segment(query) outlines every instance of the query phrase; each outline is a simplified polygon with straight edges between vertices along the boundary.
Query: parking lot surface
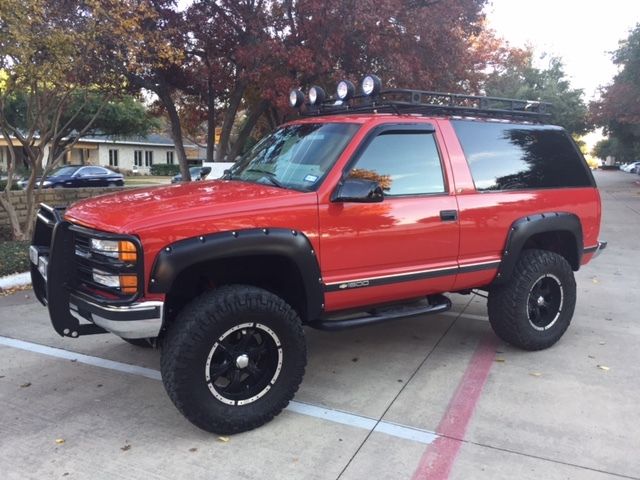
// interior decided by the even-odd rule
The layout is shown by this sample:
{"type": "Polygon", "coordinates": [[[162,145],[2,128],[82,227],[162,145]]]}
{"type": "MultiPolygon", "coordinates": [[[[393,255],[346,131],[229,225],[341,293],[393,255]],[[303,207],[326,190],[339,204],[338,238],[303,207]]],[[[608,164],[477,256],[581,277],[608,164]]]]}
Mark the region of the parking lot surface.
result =
{"type": "Polygon", "coordinates": [[[292,405],[272,422],[256,430],[230,437],[217,437],[194,428],[174,409],[159,380],[159,351],[136,348],[109,334],[63,340],[50,327],[46,311],[28,290],[0,298],[0,470],[2,478],[217,479],[445,479],[591,479],[640,478],[640,249],[640,187],[634,174],[595,172],[604,205],[601,239],[610,242],[605,253],[577,273],[578,301],[572,325],[558,345],[541,352],[522,352],[496,339],[487,320],[484,297],[453,295],[454,309],[446,314],[413,318],[339,333],[307,330],[309,361],[304,381],[292,405]]]}

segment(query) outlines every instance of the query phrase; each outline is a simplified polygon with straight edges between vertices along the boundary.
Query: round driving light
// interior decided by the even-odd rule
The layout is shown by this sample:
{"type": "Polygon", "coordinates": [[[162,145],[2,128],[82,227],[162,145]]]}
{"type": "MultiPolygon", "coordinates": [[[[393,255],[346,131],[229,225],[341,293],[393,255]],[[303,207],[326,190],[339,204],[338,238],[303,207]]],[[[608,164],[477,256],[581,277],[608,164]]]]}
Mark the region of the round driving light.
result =
{"type": "Polygon", "coordinates": [[[299,90],[295,89],[290,92],[289,99],[290,106],[294,108],[300,107],[304,102],[304,94],[299,90]]]}
{"type": "Polygon", "coordinates": [[[362,81],[361,87],[364,94],[368,96],[377,95],[380,91],[382,86],[381,81],[379,77],[375,75],[367,75],[362,81]]]}
{"type": "Polygon", "coordinates": [[[321,87],[317,86],[312,86],[309,91],[308,95],[310,104],[313,105],[318,105],[323,103],[326,97],[325,91],[321,87]]]}
{"type": "Polygon", "coordinates": [[[344,81],[340,81],[337,87],[337,97],[341,100],[345,101],[349,99],[354,96],[355,92],[355,87],[353,83],[347,80],[342,80],[344,81]]]}

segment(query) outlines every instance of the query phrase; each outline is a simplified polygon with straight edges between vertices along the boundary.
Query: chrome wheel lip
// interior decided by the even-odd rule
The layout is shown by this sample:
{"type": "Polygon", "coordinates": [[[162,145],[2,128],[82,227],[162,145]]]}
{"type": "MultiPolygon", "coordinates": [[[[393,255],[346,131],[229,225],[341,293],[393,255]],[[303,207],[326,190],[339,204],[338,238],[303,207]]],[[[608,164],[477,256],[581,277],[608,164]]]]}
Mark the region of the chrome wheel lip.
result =
{"type": "MultiPolygon", "coordinates": [[[[557,322],[562,312],[564,301],[564,288],[560,279],[554,274],[547,273],[540,276],[532,285],[528,294],[526,302],[527,316],[530,326],[538,331],[545,331],[553,327],[557,322]],[[555,281],[559,289],[560,297],[558,308],[554,318],[544,326],[536,325],[532,319],[529,310],[529,304],[533,290],[539,282],[546,278],[549,278],[555,281]]],[[[542,296],[536,299],[536,303],[540,306],[540,299],[545,299],[542,296]]]]}
{"type": "Polygon", "coordinates": [[[216,399],[225,404],[235,406],[240,406],[252,403],[264,396],[270,390],[277,380],[281,372],[283,363],[283,352],[282,345],[279,338],[273,330],[263,324],[255,322],[248,322],[234,326],[222,334],[213,345],[207,357],[205,365],[205,377],[208,389],[216,399]],[[230,399],[224,396],[215,388],[214,383],[215,379],[211,379],[210,370],[213,357],[216,351],[220,346],[222,341],[236,331],[247,328],[251,328],[258,329],[269,335],[276,345],[278,356],[277,365],[274,374],[266,386],[259,392],[255,395],[249,398],[241,400],[236,400],[230,399]]]}

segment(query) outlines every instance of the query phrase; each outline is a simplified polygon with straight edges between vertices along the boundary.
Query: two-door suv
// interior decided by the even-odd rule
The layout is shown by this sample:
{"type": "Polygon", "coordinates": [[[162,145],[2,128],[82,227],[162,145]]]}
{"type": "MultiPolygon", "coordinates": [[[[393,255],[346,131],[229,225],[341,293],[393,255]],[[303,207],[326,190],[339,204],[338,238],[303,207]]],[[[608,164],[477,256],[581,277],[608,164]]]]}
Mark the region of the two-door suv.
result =
{"type": "Polygon", "coordinates": [[[163,383],[175,406],[195,425],[210,432],[233,433],[255,428],[276,416],[295,395],[307,365],[304,326],[335,330],[448,310],[451,304],[444,292],[468,293],[474,288],[488,293],[488,317],[498,337],[525,350],[545,349],[558,341],[570,324],[576,301],[574,273],[606,245],[598,241],[601,210],[599,194],[592,175],[576,145],[563,129],[545,124],[547,104],[409,90],[381,90],[378,77],[367,76],[358,95],[353,84],[343,80],[332,98],[318,87],[290,93],[290,101],[303,115],[264,138],[235,164],[222,179],[127,191],[78,202],[67,210],[41,205],[30,252],[33,286],[39,300],[47,306],[55,331],[65,337],[111,332],[136,345],[159,345],[163,383]]]}

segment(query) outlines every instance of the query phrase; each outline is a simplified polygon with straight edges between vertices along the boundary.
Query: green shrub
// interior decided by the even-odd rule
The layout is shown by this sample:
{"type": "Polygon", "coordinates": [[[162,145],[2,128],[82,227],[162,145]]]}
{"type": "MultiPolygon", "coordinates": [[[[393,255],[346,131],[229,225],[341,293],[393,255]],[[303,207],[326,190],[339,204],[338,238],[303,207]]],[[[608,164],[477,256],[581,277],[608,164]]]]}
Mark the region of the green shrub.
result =
{"type": "Polygon", "coordinates": [[[29,270],[29,256],[28,251],[30,242],[26,241],[0,241],[0,277],[14,273],[25,272],[29,270]]]}
{"type": "Polygon", "coordinates": [[[179,165],[163,164],[153,164],[150,168],[151,175],[158,176],[173,176],[179,174],[179,165]]]}

